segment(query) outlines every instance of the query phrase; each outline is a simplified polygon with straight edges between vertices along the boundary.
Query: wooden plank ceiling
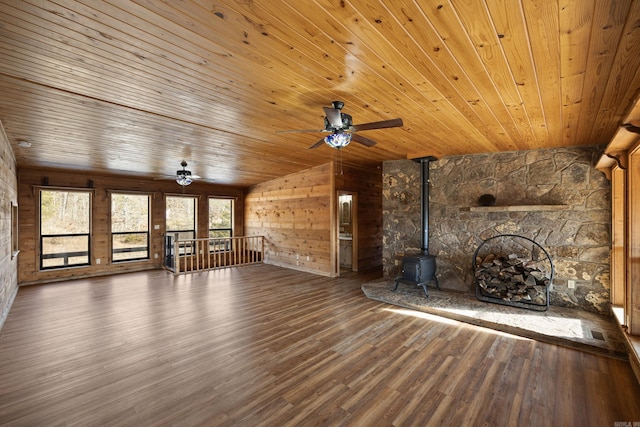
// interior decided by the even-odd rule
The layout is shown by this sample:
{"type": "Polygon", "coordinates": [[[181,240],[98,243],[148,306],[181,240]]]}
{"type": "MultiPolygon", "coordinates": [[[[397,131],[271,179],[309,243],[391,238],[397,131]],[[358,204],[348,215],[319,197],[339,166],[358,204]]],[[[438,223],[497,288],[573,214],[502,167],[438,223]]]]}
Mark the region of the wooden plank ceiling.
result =
{"type": "Polygon", "coordinates": [[[193,172],[219,184],[247,186],[337,159],[338,151],[325,145],[311,151],[307,148],[324,135],[320,133],[275,134],[278,129],[322,129],[325,106],[342,99],[355,124],[401,117],[404,127],[363,132],[379,144],[369,148],[353,143],[341,151],[345,163],[372,165],[385,160],[432,155],[436,156],[608,143],[626,117],[640,89],[640,0],[255,0],[170,0],[0,0],[0,118],[15,152],[19,167],[53,168],[155,177],[174,173],[184,158],[193,172]]]}

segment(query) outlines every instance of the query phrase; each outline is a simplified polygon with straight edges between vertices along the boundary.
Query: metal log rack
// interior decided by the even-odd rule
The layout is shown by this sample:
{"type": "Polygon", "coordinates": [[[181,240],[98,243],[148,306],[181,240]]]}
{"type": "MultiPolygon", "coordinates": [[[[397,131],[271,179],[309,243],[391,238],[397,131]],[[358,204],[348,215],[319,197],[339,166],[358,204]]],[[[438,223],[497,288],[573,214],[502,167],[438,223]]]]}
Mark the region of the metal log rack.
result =
{"type": "Polygon", "coordinates": [[[549,292],[552,287],[555,270],[552,259],[547,250],[538,243],[527,237],[514,234],[501,234],[489,238],[483,241],[478,247],[473,255],[472,264],[472,269],[474,276],[476,295],[477,299],[481,301],[517,307],[537,311],[546,311],[549,307],[549,292]],[[494,297],[485,293],[480,285],[477,272],[479,268],[477,260],[484,246],[488,247],[492,245],[496,239],[502,239],[502,243],[498,246],[493,246],[494,249],[498,247],[504,250],[505,246],[504,240],[510,238],[512,246],[518,246],[518,250],[526,249],[531,256],[531,261],[540,262],[545,259],[542,257],[535,259],[538,253],[544,254],[549,265],[549,272],[548,283],[545,287],[545,303],[541,304],[531,301],[512,301],[494,297]],[[517,239],[522,239],[530,244],[516,243],[517,239]]]}

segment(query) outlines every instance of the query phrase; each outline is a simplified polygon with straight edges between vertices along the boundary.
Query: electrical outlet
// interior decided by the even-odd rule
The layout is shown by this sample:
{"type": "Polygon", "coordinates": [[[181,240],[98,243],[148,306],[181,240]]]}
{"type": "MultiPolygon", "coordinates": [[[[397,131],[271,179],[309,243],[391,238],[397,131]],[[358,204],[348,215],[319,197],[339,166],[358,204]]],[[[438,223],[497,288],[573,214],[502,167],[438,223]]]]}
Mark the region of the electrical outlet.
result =
{"type": "Polygon", "coordinates": [[[299,260],[299,255],[296,255],[296,260],[299,260]]]}
{"type": "Polygon", "coordinates": [[[310,261],[310,257],[308,255],[306,258],[307,261],[310,261]]]}
{"type": "Polygon", "coordinates": [[[158,253],[155,253],[154,256],[155,260],[156,259],[159,257],[158,253]]]}
{"type": "Polygon", "coordinates": [[[96,258],[95,262],[97,266],[98,265],[101,263],[101,259],[97,258],[96,258]]]}
{"type": "Polygon", "coordinates": [[[161,229],[160,228],[160,226],[161,225],[158,224],[154,225],[154,229],[157,230],[161,229]]]}
{"type": "Polygon", "coordinates": [[[575,287],[575,281],[573,280],[568,280],[568,288],[570,289],[574,289],[575,287]]]}

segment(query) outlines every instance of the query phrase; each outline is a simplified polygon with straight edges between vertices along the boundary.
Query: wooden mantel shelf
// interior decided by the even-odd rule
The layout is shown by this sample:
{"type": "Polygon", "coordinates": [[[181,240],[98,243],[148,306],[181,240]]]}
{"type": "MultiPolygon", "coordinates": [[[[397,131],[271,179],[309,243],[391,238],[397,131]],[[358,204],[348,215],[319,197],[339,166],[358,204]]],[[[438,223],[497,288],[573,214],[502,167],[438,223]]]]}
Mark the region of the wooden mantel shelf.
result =
{"type": "MultiPolygon", "coordinates": [[[[472,212],[500,212],[537,211],[549,211],[566,210],[570,209],[570,205],[509,205],[505,206],[479,206],[467,208],[472,212]]],[[[461,209],[466,210],[466,207],[461,209]]]]}

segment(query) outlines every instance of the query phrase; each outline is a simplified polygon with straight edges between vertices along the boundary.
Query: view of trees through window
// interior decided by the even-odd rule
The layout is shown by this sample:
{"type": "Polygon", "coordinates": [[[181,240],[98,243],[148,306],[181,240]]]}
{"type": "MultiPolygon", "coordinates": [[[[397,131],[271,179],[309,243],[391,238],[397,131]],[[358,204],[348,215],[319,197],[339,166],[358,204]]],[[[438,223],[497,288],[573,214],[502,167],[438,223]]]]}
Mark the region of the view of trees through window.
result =
{"type": "MultiPolygon", "coordinates": [[[[219,238],[225,238],[232,237],[232,205],[233,201],[230,199],[215,198],[211,197],[208,201],[208,211],[209,237],[210,239],[219,238]]],[[[230,250],[229,241],[209,241],[210,251],[230,250]]]]}
{"type": "Polygon", "coordinates": [[[83,265],[88,265],[90,261],[90,239],[91,203],[91,193],[87,191],[75,191],[47,190],[41,189],[40,194],[40,263],[41,269],[83,265]]]}
{"type": "MultiPolygon", "coordinates": [[[[90,265],[91,191],[54,190],[40,189],[40,265],[41,269],[86,265],[90,265]]],[[[150,198],[149,194],[110,193],[111,209],[112,261],[116,262],[120,261],[149,259],[150,225],[150,198]]],[[[189,239],[196,238],[197,211],[197,196],[166,196],[166,233],[172,235],[177,233],[180,239],[189,239]]],[[[226,239],[233,236],[233,199],[209,197],[208,202],[208,226],[210,239],[225,239],[209,245],[211,251],[231,250],[230,242],[226,239]]]]}
{"type": "Polygon", "coordinates": [[[117,261],[149,259],[149,196],[147,195],[116,193],[111,193],[111,220],[112,242],[112,260],[117,261]]]}
{"type": "Polygon", "coordinates": [[[166,196],[166,230],[167,234],[173,234],[178,233],[180,239],[191,239],[196,237],[195,231],[196,226],[197,198],[192,196],[166,196]]]}

